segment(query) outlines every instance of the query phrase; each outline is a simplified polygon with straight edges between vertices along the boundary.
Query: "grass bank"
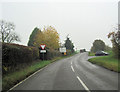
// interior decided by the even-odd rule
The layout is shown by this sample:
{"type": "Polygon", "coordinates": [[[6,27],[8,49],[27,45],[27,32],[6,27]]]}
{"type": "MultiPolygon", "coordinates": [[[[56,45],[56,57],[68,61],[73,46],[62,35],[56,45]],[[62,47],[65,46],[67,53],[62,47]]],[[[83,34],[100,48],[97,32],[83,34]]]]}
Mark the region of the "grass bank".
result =
{"type": "Polygon", "coordinates": [[[49,64],[58,60],[63,59],[74,55],[77,53],[73,53],[75,54],[72,54],[68,56],[57,57],[51,60],[42,61],[38,60],[33,63],[29,66],[28,66],[25,68],[15,72],[7,74],[8,75],[3,76],[2,81],[2,87],[3,91],[7,91],[8,90],[16,84],[18,83],[32,74],[38,70],[44,67],[49,64]]]}
{"type": "Polygon", "coordinates": [[[120,67],[118,63],[118,61],[120,61],[120,60],[118,60],[116,57],[115,59],[112,52],[110,52],[110,55],[106,56],[101,56],[89,59],[88,61],[90,61],[90,62],[104,67],[108,69],[116,72],[120,72],[120,67]]]}

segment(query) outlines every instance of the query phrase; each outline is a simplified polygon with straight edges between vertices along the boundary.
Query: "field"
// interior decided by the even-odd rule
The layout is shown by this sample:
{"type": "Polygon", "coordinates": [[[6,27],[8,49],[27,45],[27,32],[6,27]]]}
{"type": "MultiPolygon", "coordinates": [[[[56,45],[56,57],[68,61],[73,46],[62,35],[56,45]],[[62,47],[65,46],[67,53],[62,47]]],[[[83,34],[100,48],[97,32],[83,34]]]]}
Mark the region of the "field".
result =
{"type": "Polygon", "coordinates": [[[108,53],[110,53],[110,55],[106,56],[100,56],[93,58],[92,58],[87,61],[91,61],[90,62],[104,67],[108,69],[116,72],[120,72],[120,67],[118,62],[120,62],[120,59],[119,61],[116,57],[115,59],[112,51],[108,53]]]}

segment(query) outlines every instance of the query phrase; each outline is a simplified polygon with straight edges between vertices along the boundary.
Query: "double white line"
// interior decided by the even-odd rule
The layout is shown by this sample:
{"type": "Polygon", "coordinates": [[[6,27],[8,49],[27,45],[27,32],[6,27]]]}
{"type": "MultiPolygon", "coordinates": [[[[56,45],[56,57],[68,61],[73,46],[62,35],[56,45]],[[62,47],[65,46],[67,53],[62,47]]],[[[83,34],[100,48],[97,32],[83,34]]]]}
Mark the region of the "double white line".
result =
{"type": "MultiPolygon", "coordinates": [[[[77,78],[84,88],[87,92],[91,92],[90,91],[83,81],[81,80],[79,76],[77,76],[77,78]]],[[[71,64],[71,68],[74,73],[75,71],[72,65],[72,61],[71,64]]]]}

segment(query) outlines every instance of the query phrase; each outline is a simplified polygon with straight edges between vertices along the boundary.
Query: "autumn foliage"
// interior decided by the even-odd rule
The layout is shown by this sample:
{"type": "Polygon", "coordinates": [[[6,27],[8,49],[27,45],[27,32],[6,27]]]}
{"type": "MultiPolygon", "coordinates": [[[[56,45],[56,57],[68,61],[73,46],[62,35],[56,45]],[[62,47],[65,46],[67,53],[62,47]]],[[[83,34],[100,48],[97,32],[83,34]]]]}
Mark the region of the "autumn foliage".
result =
{"type": "Polygon", "coordinates": [[[120,59],[120,30],[116,31],[118,32],[114,32],[114,31],[109,33],[108,36],[108,38],[111,38],[111,40],[113,47],[113,51],[116,58],[120,59]]]}
{"type": "Polygon", "coordinates": [[[50,26],[46,27],[44,27],[43,31],[41,31],[39,30],[34,40],[34,46],[39,47],[40,47],[40,44],[46,44],[46,46],[48,49],[52,49],[57,50],[59,47],[59,35],[54,27],[50,26]]]}

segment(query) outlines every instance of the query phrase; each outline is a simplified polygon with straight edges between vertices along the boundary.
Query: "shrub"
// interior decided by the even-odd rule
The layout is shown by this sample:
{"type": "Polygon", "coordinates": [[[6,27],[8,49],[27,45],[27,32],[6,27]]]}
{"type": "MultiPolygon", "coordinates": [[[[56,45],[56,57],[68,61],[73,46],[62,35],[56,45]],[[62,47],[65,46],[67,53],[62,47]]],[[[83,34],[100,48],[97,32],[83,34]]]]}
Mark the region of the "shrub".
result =
{"type": "Polygon", "coordinates": [[[15,71],[17,69],[24,67],[29,64],[35,60],[39,57],[39,49],[38,49],[34,47],[29,47],[21,45],[15,44],[2,43],[2,64],[3,74],[13,71],[15,71]]]}
{"type": "Polygon", "coordinates": [[[71,55],[73,52],[71,50],[67,50],[67,55],[71,55]]]}
{"type": "Polygon", "coordinates": [[[57,50],[51,50],[47,49],[46,51],[48,52],[44,53],[44,59],[43,57],[43,53],[40,53],[40,59],[44,60],[42,59],[46,60],[49,60],[55,57],[57,57],[61,56],[61,53],[57,50]]]}

